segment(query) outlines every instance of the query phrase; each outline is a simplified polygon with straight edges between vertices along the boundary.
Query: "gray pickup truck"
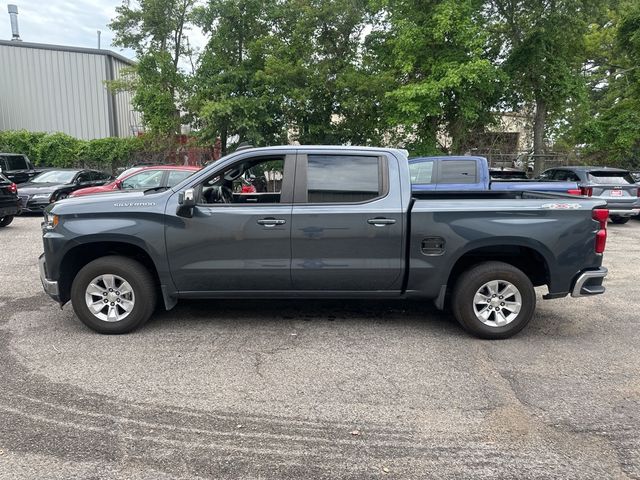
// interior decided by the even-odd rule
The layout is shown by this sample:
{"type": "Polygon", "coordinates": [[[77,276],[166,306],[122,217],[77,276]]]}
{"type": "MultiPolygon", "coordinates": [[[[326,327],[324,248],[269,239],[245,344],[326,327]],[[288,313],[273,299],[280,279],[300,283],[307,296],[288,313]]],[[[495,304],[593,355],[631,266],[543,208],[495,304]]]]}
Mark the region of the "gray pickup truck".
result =
{"type": "Polygon", "coordinates": [[[47,207],[43,227],[44,254],[40,258],[41,279],[46,292],[62,305],[71,300],[76,315],[89,327],[101,333],[126,333],[142,325],[152,315],[158,297],[169,310],[181,299],[206,298],[413,298],[433,300],[439,309],[449,307],[462,326],[479,338],[506,338],[520,331],[532,319],[536,302],[535,286],[548,286],[544,299],[601,294],[607,270],[601,266],[606,239],[607,211],[603,200],[566,195],[535,192],[412,192],[406,151],[380,148],[288,146],[242,150],[221,159],[172,188],[66,199],[47,207]]]}

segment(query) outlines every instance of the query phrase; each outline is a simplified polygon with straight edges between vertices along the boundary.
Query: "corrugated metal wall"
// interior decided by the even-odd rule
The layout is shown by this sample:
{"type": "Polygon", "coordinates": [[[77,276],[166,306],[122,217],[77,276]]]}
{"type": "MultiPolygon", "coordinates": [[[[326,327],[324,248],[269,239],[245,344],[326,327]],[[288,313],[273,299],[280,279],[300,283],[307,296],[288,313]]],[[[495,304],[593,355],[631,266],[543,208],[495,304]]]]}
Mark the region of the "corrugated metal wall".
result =
{"type": "MultiPolygon", "coordinates": [[[[141,117],[139,113],[134,111],[131,106],[132,92],[121,91],[114,94],[115,114],[115,124],[118,136],[124,137],[129,136],[136,135],[141,128],[141,117]]],[[[120,78],[122,69],[131,66],[116,58],[109,57],[109,61],[113,62],[113,78],[120,78]]]]}
{"type": "Polygon", "coordinates": [[[0,130],[26,129],[31,131],[64,132],[75,137],[85,139],[101,138],[113,135],[128,136],[132,134],[129,126],[130,94],[125,92],[117,94],[112,98],[103,82],[110,78],[109,61],[114,63],[114,72],[116,63],[124,63],[109,55],[24,47],[0,44],[0,130]]]}

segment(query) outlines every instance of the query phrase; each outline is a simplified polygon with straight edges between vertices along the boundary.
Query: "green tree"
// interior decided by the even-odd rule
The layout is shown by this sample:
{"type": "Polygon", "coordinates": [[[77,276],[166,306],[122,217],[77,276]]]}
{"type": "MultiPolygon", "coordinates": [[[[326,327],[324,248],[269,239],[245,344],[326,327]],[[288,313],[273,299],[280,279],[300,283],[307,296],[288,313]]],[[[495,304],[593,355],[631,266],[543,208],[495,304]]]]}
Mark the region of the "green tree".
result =
{"type": "Polygon", "coordinates": [[[417,153],[432,153],[442,151],[460,152],[465,148],[469,135],[493,120],[492,109],[500,95],[501,75],[486,50],[488,39],[484,29],[481,14],[482,2],[475,0],[444,0],[436,1],[410,0],[386,0],[383,4],[383,19],[380,28],[386,38],[386,43],[393,61],[391,65],[398,86],[388,93],[394,104],[389,112],[391,122],[397,125],[397,133],[403,134],[410,148],[417,153]],[[450,145],[445,145],[442,139],[450,138],[450,145]]]}
{"type": "MultiPolygon", "coordinates": [[[[365,124],[360,124],[360,129],[354,122],[357,114],[361,113],[362,99],[370,91],[365,82],[368,81],[357,68],[368,6],[366,0],[292,0],[275,3],[272,12],[272,48],[264,69],[273,91],[278,97],[284,119],[292,129],[295,139],[302,143],[311,144],[341,143],[366,140],[365,124]]],[[[365,102],[375,100],[364,98],[365,102]]]]}
{"type": "Polygon", "coordinates": [[[114,45],[132,49],[136,52],[138,61],[134,69],[135,75],[114,84],[113,88],[129,88],[134,91],[133,105],[142,114],[143,122],[153,135],[168,136],[179,133],[180,122],[179,101],[184,88],[185,74],[180,68],[180,60],[190,53],[186,32],[189,26],[190,18],[195,0],[140,0],[133,5],[129,0],[125,0],[123,4],[116,8],[117,15],[108,26],[115,32],[114,45]]]}
{"type": "MultiPolygon", "coordinates": [[[[585,79],[582,71],[586,57],[584,40],[590,23],[595,19],[600,2],[594,0],[489,0],[484,12],[493,35],[494,49],[499,52],[499,61],[509,77],[509,94],[506,101],[518,109],[533,105],[534,154],[544,153],[545,137],[550,120],[562,121],[570,114],[569,110],[585,93],[585,79]]],[[[540,162],[536,162],[536,172],[540,167],[540,162]]]]}
{"type": "Polygon", "coordinates": [[[575,141],[585,145],[586,152],[598,162],[640,169],[640,6],[635,2],[625,2],[608,11],[599,23],[593,25],[587,37],[590,93],[591,102],[570,133],[575,141]]]}
{"type": "Polygon", "coordinates": [[[210,38],[199,59],[198,67],[192,83],[192,97],[188,104],[195,122],[200,128],[200,135],[211,142],[220,137],[224,155],[231,140],[251,142],[255,146],[284,141],[285,133],[280,103],[264,72],[265,66],[273,38],[271,33],[270,2],[263,0],[210,0],[206,5],[196,10],[195,15],[196,22],[210,38]]]}

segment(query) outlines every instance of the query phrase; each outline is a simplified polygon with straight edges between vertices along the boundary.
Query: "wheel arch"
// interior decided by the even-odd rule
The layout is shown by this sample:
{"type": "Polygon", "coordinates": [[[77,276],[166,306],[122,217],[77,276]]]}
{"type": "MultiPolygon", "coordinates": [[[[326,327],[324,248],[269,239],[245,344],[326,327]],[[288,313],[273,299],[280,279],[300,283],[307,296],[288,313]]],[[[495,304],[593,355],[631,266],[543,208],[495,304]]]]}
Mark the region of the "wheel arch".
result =
{"type": "Polygon", "coordinates": [[[551,280],[552,272],[550,267],[553,256],[544,246],[533,241],[528,241],[517,239],[509,239],[498,243],[494,241],[490,244],[473,244],[459,254],[453,263],[446,282],[447,290],[452,289],[462,273],[479,264],[489,261],[500,261],[511,265],[519,269],[528,276],[534,286],[548,285],[551,280]]]}
{"type": "Polygon", "coordinates": [[[63,304],[70,300],[71,286],[75,277],[79,270],[92,261],[98,258],[112,255],[116,255],[134,259],[140,263],[152,274],[158,290],[158,294],[162,294],[160,287],[161,284],[157,268],[150,255],[141,247],[132,243],[121,241],[97,241],[79,244],[73,247],[66,252],[60,263],[59,270],[59,281],[60,300],[63,304]]]}

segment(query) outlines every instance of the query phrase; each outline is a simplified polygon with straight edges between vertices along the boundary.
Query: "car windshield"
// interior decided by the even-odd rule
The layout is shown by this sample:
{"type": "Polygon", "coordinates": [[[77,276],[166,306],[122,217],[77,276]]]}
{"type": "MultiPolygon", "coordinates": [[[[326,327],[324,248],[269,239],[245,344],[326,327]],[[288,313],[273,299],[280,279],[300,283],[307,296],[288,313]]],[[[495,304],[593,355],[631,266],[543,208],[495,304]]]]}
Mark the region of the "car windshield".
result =
{"type": "Polygon", "coordinates": [[[66,184],[71,183],[78,171],[56,170],[44,172],[38,175],[31,180],[34,183],[51,183],[66,184]]]}
{"type": "Polygon", "coordinates": [[[627,172],[594,171],[588,172],[588,177],[591,182],[598,184],[606,185],[619,184],[631,184],[635,183],[633,177],[627,172]]]}

